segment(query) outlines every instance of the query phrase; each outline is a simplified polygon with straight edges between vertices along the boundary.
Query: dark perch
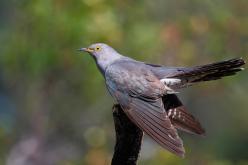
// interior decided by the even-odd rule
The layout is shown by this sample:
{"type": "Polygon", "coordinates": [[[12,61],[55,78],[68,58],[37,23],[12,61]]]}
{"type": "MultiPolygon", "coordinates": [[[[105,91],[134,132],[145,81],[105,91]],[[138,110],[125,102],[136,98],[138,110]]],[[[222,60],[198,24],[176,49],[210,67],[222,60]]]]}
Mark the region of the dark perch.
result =
{"type": "Polygon", "coordinates": [[[119,104],[115,104],[113,107],[113,115],[116,134],[116,142],[114,150],[114,154],[112,160],[112,165],[136,165],[138,158],[141,146],[142,141],[143,133],[138,127],[131,122],[123,111],[119,104]]]}

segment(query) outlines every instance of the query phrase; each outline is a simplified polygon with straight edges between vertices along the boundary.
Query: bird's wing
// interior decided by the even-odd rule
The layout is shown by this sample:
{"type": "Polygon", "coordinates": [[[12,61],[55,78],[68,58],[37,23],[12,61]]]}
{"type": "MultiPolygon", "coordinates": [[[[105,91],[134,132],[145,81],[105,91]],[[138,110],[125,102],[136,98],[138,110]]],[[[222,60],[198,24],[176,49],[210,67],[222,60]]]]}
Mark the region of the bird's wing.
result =
{"type": "Polygon", "coordinates": [[[177,155],[181,157],[183,157],[185,152],[182,141],[178,135],[176,130],[172,124],[163,107],[162,99],[158,99],[153,101],[154,102],[148,102],[143,99],[139,98],[136,98],[132,97],[129,104],[128,109],[124,108],[125,113],[129,116],[130,119],[148,135],[164,148],[177,155]]]}
{"type": "Polygon", "coordinates": [[[106,83],[111,95],[115,97],[118,102],[122,107],[124,111],[131,120],[142,130],[148,135],[152,138],[164,148],[178,155],[179,156],[183,157],[185,151],[183,145],[182,141],[178,135],[177,131],[171,123],[169,117],[168,117],[164,108],[162,100],[162,96],[164,92],[164,86],[159,80],[156,76],[145,67],[136,63],[128,62],[121,62],[108,68],[106,75],[106,83]]]}
{"type": "Polygon", "coordinates": [[[164,105],[166,111],[169,118],[172,123],[172,125],[178,129],[179,129],[186,132],[201,135],[205,135],[205,131],[202,127],[200,123],[185,107],[179,99],[175,94],[169,94],[171,95],[166,95],[162,98],[164,105]]]}

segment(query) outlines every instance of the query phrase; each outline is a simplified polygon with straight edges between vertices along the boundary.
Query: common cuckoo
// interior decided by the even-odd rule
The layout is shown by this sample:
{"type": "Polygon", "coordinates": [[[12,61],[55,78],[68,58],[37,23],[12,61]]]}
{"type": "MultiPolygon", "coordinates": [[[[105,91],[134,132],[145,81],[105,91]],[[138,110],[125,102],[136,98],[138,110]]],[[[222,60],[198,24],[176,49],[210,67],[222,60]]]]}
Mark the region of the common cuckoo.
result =
{"type": "Polygon", "coordinates": [[[185,152],[181,138],[178,136],[177,129],[190,133],[204,135],[205,132],[198,120],[188,111],[176,95],[178,89],[200,82],[220,79],[220,78],[233,75],[242,70],[241,66],[245,64],[244,60],[240,58],[204,65],[192,67],[169,67],[141,62],[122,55],[108,45],[101,43],[91,44],[89,47],[80,49],[78,50],[88,52],[95,60],[97,66],[104,77],[108,91],[115,98],[131,121],[137,125],[142,130],[164,148],[177,155],[183,157],[185,152]]]}

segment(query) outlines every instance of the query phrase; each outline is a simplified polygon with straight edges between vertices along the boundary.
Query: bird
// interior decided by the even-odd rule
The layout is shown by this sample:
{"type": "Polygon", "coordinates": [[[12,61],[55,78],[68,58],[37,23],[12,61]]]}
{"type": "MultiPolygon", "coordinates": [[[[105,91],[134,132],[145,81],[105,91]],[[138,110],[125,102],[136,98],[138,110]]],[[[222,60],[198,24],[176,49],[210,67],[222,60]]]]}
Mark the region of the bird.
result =
{"type": "Polygon", "coordinates": [[[111,95],[121,107],[128,118],[144,132],[155,141],[163,148],[180,157],[184,157],[185,151],[182,139],[179,137],[177,129],[188,133],[200,135],[205,135],[205,131],[198,119],[191,114],[180,100],[177,95],[179,89],[187,87],[200,82],[222,79],[220,78],[233,75],[245,68],[240,67],[246,63],[242,58],[235,58],[219,62],[203,65],[191,67],[170,67],[142,62],[123,55],[119,53],[112,47],[104,43],[96,43],[87,47],[78,49],[80,51],[87,52],[93,57],[98,68],[104,78],[107,89],[111,95]]]}

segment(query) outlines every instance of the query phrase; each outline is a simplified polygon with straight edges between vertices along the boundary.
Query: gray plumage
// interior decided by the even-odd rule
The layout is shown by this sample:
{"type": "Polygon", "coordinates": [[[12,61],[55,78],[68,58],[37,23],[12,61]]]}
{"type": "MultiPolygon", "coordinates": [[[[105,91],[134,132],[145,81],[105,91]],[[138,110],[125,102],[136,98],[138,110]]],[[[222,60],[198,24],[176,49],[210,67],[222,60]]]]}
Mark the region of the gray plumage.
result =
{"type": "Polygon", "coordinates": [[[175,94],[178,89],[191,85],[197,82],[215,80],[225,76],[230,76],[243,69],[239,67],[245,64],[244,60],[240,59],[234,59],[230,60],[206,65],[187,68],[185,67],[166,67],[158,65],[149,64],[126,57],[120,54],[108,45],[100,43],[93,44],[87,48],[82,48],[79,50],[89,52],[94,58],[99,69],[103,75],[109,92],[121,106],[128,117],[148,135],[164,148],[179,156],[183,157],[185,153],[182,140],[179,137],[176,128],[191,133],[204,135],[205,131],[201,126],[199,122],[194,116],[189,113],[175,94]]]}

